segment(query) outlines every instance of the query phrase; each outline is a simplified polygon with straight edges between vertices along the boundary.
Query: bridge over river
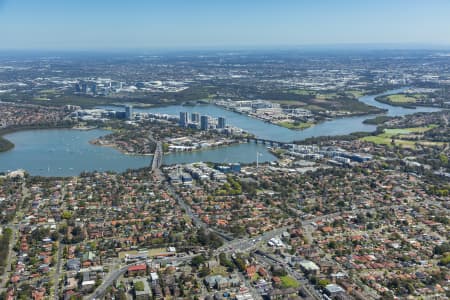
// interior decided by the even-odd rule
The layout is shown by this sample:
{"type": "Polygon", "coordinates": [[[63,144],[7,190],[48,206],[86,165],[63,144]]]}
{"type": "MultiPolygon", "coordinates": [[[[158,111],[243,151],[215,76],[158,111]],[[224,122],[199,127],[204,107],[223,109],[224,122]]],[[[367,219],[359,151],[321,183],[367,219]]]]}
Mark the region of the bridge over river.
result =
{"type": "Polygon", "coordinates": [[[162,164],[163,158],[163,154],[162,143],[159,141],[158,140],[156,147],[152,162],[152,164],[151,168],[152,172],[160,168],[162,164]]]}
{"type": "Polygon", "coordinates": [[[151,166],[151,171],[154,172],[159,169],[162,165],[163,159],[163,151],[162,142],[155,139],[154,138],[152,134],[150,132],[149,137],[149,139],[154,143],[156,144],[155,150],[152,161],[151,166]]]}
{"type": "Polygon", "coordinates": [[[258,138],[254,137],[256,138],[246,138],[245,140],[248,142],[253,142],[259,144],[282,147],[288,144],[290,144],[289,143],[272,140],[268,139],[258,138]]]}

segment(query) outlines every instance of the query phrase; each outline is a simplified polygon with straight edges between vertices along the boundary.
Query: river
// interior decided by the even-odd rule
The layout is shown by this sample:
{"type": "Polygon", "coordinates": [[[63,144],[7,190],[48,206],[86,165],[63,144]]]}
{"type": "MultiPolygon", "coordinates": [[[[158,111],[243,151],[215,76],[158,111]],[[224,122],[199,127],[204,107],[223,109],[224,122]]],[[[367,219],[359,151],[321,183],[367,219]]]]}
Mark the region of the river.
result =
{"type": "MultiPolygon", "coordinates": [[[[151,156],[132,156],[123,154],[113,148],[90,145],[88,141],[105,134],[109,131],[101,130],[82,131],[66,129],[19,131],[4,136],[16,145],[8,152],[0,153],[0,173],[21,168],[27,170],[31,175],[52,176],[74,176],[83,171],[123,171],[129,168],[137,168],[149,166],[151,162],[151,156]]],[[[310,137],[329,135],[327,136],[347,134],[358,131],[364,131],[369,132],[375,130],[375,125],[362,124],[364,120],[374,116],[345,117],[324,122],[302,131],[291,130],[240,114],[225,110],[214,105],[180,106],[174,105],[165,107],[140,109],[136,108],[135,112],[148,112],[178,115],[180,111],[195,112],[215,117],[223,116],[227,119],[227,123],[252,133],[261,138],[287,142],[295,140],[303,140],[310,137]]],[[[266,146],[249,143],[195,152],[174,153],[164,156],[163,164],[185,163],[199,161],[251,163],[255,161],[257,152],[261,152],[260,162],[272,161],[276,158],[268,152],[266,146]]],[[[392,106],[375,101],[375,96],[363,96],[359,100],[367,104],[386,109],[389,116],[400,116],[418,112],[427,112],[438,111],[438,108],[420,107],[413,109],[392,106]]],[[[403,90],[393,90],[379,95],[398,93],[403,90]]]]}
{"type": "MultiPolygon", "coordinates": [[[[130,168],[132,169],[150,166],[153,156],[135,155],[126,155],[113,148],[93,145],[88,142],[98,137],[110,133],[104,130],[97,130],[82,131],[70,129],[49,129],[47,130],[39,130],[21,131],[6,135],[4,137],[14,143],[15,147],[11,150],[0,154],[0,173],[18,169],[26,169],[31,175],[50,176],[72,176],[77,175],[84,171],[103,171],[110,170],[120,172],[130,168]]],[[[164,156],[164,164],[185,163],[199,161],[252,163],[256,160],[256,152],[263,153],[259,158],[261,162],[273,161],[275,158],[264,145],[248,144],[241,144],[218,148],[202,151],[193,152],[175,153],[164,156]]]]}
{"type": "MultiPolygon", "coordinates": [[[[216,118],[220,116],[225,117],[228,124],[238,127],[246,131],[254,134],[260,138],[285,142],[297,141],[306,139],[311,137],[324,136],[344,135],[356,132],[371,132],[377,129],[375,125],[364,124],[363,121],[370,118],[375,117],[375,115],[369,115],[338,118],[320,123],[314,126],[301,131],[292,130],[237,113],[229,111],[215,105],[207,104],[208,105],[185,106],[175,105],[153,108],[134,108],[134,112],[139,112],[156,113],[174,115],[178,116],[180,111],[184,111],[189,113],[196,112],[200,114],[208,115],[216,118]]],[[[364,96],[359,98],[361,102],[387,110],[387,115],[392,116],[402,116],[418,112],[428,112],[439,111],[439,108],[428,107],[406,108],[384,104],[374,100],[379,96],[400,93],[408,88],[404,88],[386,92],[381,94],[364,96]]],[[[124,108],[114,106],[103,106],[99,108],[119,110],[124,108]]]]}

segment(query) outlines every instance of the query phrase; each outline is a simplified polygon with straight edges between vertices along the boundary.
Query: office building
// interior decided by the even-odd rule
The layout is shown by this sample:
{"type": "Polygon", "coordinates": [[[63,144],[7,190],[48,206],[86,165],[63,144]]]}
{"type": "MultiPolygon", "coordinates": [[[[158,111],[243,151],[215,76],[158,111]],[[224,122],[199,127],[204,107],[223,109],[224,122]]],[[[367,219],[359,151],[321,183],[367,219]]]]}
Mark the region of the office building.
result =
{"type": "Polygon", "coordinates": [[[182,127],[187,127],[188,125],[188,113],[186,112],[180,112],[180,116],[179,125],[182,127]]]}
{"type": "Polygon", "coordinates": [[[88,89],[87,83],[82,83],[81,86],[81,92],[85,94],[87,93],[88,89]]]}
{"type": "Polygon", "coordinates": [[[200,120],[200,115],[197,113],[192,113],[191,116],[191,121],[194,123],[198,123],[200,120]]]}
{"type": "Polygon", "coordinates": [[[230,164],[231,171],[236,173],[240,173],[241,171],[241,165],[238,163],[234,163],[230,164]]]}
{"type": "Polygon", "coordinates": [[[91,91],[93,95],[96,95],[97,93],[97,86],[94,82],[91,86],[91,91]]]}
{"type": "Polygon", "coordinates": [[[125,115],[126,119],[131,120],[133,116],[132,107],[133,106],[129,105],[125,107],[125,115]]]}
{"type": "Polygon", "coordinates": [[[224,129],[226,125],[226,119],[222,117],[219,117],[218,119],[218,123],[217,128],[220,129],[224,129]]]}
{"type": "Polygon", "coordinates": [[[203,130],[208,130],[209,128],[209,120],[208,116],[201,116],[200,121],[200,129],[203,130]]]}

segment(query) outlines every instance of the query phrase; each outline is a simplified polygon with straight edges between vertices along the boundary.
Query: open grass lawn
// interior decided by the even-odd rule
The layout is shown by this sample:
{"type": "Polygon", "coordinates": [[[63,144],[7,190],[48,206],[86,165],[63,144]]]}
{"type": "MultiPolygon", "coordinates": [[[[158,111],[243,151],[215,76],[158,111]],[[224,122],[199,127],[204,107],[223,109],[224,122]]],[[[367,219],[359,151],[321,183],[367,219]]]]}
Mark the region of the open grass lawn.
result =
{"type": "Polygon", "coordinates": [[[352,90],[350,91],[346,91],[347,94],[351,94],[353,97],[358,98],[364,95],[365,94],[361,91],[356,90],[352,90]]]}
{"type": "Polygon", "coordinates": [[[399,145],[406,148],[415,148],[415,141],[409,141],[397,139],[392,140],[392,138],[387,137],[383,137],[379,135],[380,136],[374,136],[364,137],[362,140],[369,142],[372,142],[376,144],[391,145],[393,140],[395,145],[399,145]]]}
{"type": "Polygon", "coordinates": [[[316,105],[308,105],[303,108],[306,109],[313,111],[325,111],[326,109],[316,105]]]}
{"type": "Polygon", "coordinates": [[[299,95],[310,95],[310,94],[314,95],[317,93],[314,91],[307,90],[301,89],[297,89],[295,90],[290,90],[289,92],[299,95]]]}
{"type": "Polygon", "coordinates": [[[306,105],[306,103],[301,101],[295,100],[268,100],[272,102],[279,103],[281,105],[287,105],[292,107],[293,106],[302,106],[306,105]]]}
{"type": "Polygon", "coordinates": [[[59,92],[53,89],[46,89],[48,90],[43,90],[39,91],[39,94],[61,94],[61,92],[59,92]]]}
{"type": "Polygon", "coordinates": [[[227,276],[228,273],[227,272],[226,268],[223,266],[216,266],[211,269],[211,275],[218,275],[227,276]]]}
{"type": "Polygon", "coordinates": [[[395,145],[399,145],[403,147],[410,148],[415,148],[415,144],[418,143],[424,145],[439,145],[443,143],[424,141],[418,141],[406,140],[402,139],[402,136],[405,137],[410,134],[419,134],[429,130],[436,127],[436,125],[431,125],[427,127],[419,127],[399,129],[385,129],[384,132],[376,136],[369,136],[361,138],[361,140],[378,144],[389,145],[393,142],[395,145]]]}
{"type": "Polygon", "coordinates": [[[317,94],[316,97],[317,99],[322,100],[332,100],[336,98],[337,96],[337,94],[335,93],[325,93],[321,94],[317,94]]]}
{"type": "Polygon", "coordinates": [[[386,98],[391,102],[396,103],[416,103],[417,99],[416,97],[411,96],[403,94],[398,94],[394,95],[390,95],[386,98]]]}
{"type": "Polygon", "coordinates": [[[32,99],[35,101],[39,101],[46,102],[45,105],[50,105],[61,106],[70,104],[75,105],[79,105],[86,108],[90,107],[94,107],[98,105],[107,105],[114,104],[115,100],[113,99],[97,97],[97,98],[87,96],[77,95],[56,95],[59,97],[52,97],[55,95],[47,94],[42,94],[32,99]]]}
{"type": "Polygon", "coordinates": [[[314,125],[313,123],[307,123],[299,122],[297,123],[293,122],[289,122],[285,121],[287,122],[282,122],[276,123],[279,125],[286,128],[296,130],[302,130],[310,127],[314,125]]]}
{"type": "MultiPolygon", "coordinates": [[[[300,95],[313,95],[317,98],[326,100],[327,99],[333,99],[338,95],[335,93],[322,93],[310,90],[300,89],[294,89],[296,90],[291,90],[288,92],[300,95]]],[[[356,98],[358,98],[364,95],[365,94],[361,91],[355,90],[349,90],[351,91],[346,91],[344,92],[356,98]]]]}
{"type": "Polygon", "coordinates": [[[288,276],[284,276],[280,277],[283,288],[298,288],[300,285],[298,281],[292,277],[288,276]]]}

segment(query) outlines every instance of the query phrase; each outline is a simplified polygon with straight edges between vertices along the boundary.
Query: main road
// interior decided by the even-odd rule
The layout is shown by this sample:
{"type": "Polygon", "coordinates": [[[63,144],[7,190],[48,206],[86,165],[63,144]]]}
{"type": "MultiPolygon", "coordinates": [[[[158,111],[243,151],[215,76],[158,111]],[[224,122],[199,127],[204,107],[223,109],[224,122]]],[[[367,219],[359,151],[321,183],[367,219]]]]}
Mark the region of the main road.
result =
{"type": "Polygon", "coordinates": [[[94,291],[94,293],[89,296],[85,297],[85,299],[89,299],[91,300],[98,299],[104,296],[105,293],[108,287],[112,285],[114,281],[118,279],[120,276],[124,275],[130,265],[126,265],[117,270],[113,271],[107,278],[105,278],[101,285],[94,291]]]}
{"type": "MultiPolygon", "coordinates": [[[[185,201],[177,193],[172,186],[168,185],[167,189],[170,193],[177,201],[180,206],[184,209],[186,213],[191,219],[196,226],[197,226],[215,233],[222,239],[225,241],[230,241],[234,239],[231,236],[215,229],[211,228],[193,213],[189,205],[185,203],[185,201]]],[[[148,138],[153,141],[156,145],[155,151],[152,162],[151,170],[155,175],[159,179],[162,181],[165,178],[160,169],[162,165],[163,157],[163,149],[161,141],[156,141],[150,133],[148,138]]]]}
{"type": "Polygon", "coordinates": [[[16,254],[13,250],[13,248],[16,244],[19,236],[19,222],[22,215],[21,209],[24,199],[30,196],[30,193],[26,185],[26,182],[24,181],[21,187],[21,196],[16,204],[17,210],[11,225],[7,225],[3,227],[3,230],[7,228],[11,229],[12,233],[9,243],[8,251],[6,260],[6,264],[4,270],[4,272],[0,278],[0,293],[6,290],[3,288],[6,286],[9,276],[13,269],[13,265],[12,265],[14,258],[16,254]],[[17,215],[20,214],[20,216],[17,215]]]}
{"type": "MultiPolygon", "coordinates": [[[[254,250],[258,247],[259,243],[266,242],[272,238],[278,235],[289,227],[284,227],[267,232],[259,236],[249,238],[234,240],[226,242],[223,246],[217,249],[212,254],[217,255],[223,252],[229,252],[241,251],[241,252],[254,250]]],[[[146,261],[141,261],[129,264],[123,266],[119,269],[112,272],[106,277],[101,285],[90,295],[84,298],[90,300],[98,299],[103,297],[108,287],[112,285],[118,278],[124,275],[128,268],[130,266],[142,263],[146,263],[146,261]]],[[[187,255],[189,256],[177,257],[172,257],[160,259],[156,259],[155,261],[159,261],[167,263],[170,262],[185,262],[191,260],[195,255],[187,255]]]]}
{"type": "Polygon", "coordinates": [[[304,275],[300,273],[293,269],[279,257],[262,251],[258,249],[254,254],[256,258],[270,265],[274,263],[283,268],[290,276],[294,278],[301,283],[304,290],[312,299],[318,300],[322,300],[322,297],[316,290],[309,282],[304,275]]]}
{"type": "Polygon", "coordinates": [[[152,134],[150,132],[149,137],[149,139],[154,143],[156,144],[155,150],[153,158],[151,167],[151,171],[153,172],[157,170],[162,166],[163,158],[163,151],[162,142],[160,141],[155,140],[152,134]]]}
{"type": "MultiPolygon", "coordinates": [[[[257,250],[260,245],[279,235],[284,231],[292,227],[291,225],[273,230],[254,237],[239,239],[234,239],[230,236],[214,229],[204,222],[193,213],[191,208],[178,194],[171,185],[167,185],[167,190],[177,201],[196,226],[214,232],[224,240],[224,245],[214,251],[215,256],[221,253],[245,252],[257,250]]],[[[110,273],[100,286],[89,296],[85,299],[93,300],[102,297],[109,286],[127,271],[128,267],[134,264],[130,264],[122,267],[110,273]]],[[[301,274],[291,268],[280,259],[269,256],[262,252],[260,256],[269,258],[286,269],[289,274],[302,282],[308,294],[315,299],[321,299],[317,292],[301,274]]],[[[150,134],[150,138],[157,143],[152,164],[152,171],[156,177],[162,180],[164,176],[160,169],[162,162],[163,151],[161,141],[156,142],[150,134]]],[[[328,218],[333,218],[345,212],[337,212],[331,214],[303,221],[301,226],[304,227],[307,235],[311,238],[311,226],[314,222],[328,218]]],[[[187,256],[183,257],[166,258],[164,262],[180,262],[190,260],[193,256],[187,256]]],[[[350,211],[353,213],[362,213],[376,210],[375,207],[370,209],[361,209],[350,211]]],[[[402,205],[395,205],[390,208],[398,207],[402,205]]]]}
{"type": "MultiPolygon", "coordinates": [[[[217,255],[221,253],[247,252],[256,251],[256,254],[264,260],[270,260],[271,263],[275,263],[287,270],[289,274],[301,282],[310,296],[315,299],[321,299],[320,295],[302,274],[293,269],[279,257],[259,251],[261,245],[273,238],[281,235],[285,231],[294,226],[286,226],[269,231],[257,236],[240,239],[236,239],[224,240],[224,245],[213,251],[213,255],[217,255]]],[[[103,296],[109,286],[116,280],[125,273],[128,267],[137,263],[126,265],[108,275],[103,282],[95,291],[92,295],[85,298],[92,300],[103,296]]],[[[348,211],[338,212],[302,221],[302,227],[304,227],[307,235],[311,235],[314,226],[311,223],[328,219],[334,218],[345,213],[361,213],[374,212],[378,208],[370,208],[368,209],[359,209],[348,211]]],[[[192,213],[189,206],[181,200],[179,202],[182,207],[186,209],[187,214],[193,218],[193,222],[197,225],[208,230],[214,231],[192,213]]],[[[160,260],[166,262],[187,262],[195,256],[190,256],[165,258],[160,260]]],[[[430,205],[439,205],[442,203],[435,201],[424,201],[430,205]]],[[[405,205],[401,204],[386,207],[384,208],[393,209],[398,208],[405,205]]],[[[162,176],[161,172],[158,168],[156,175],[162,176]]],[[[145,261],[140,262],[145,264],[145,261]]]]}

